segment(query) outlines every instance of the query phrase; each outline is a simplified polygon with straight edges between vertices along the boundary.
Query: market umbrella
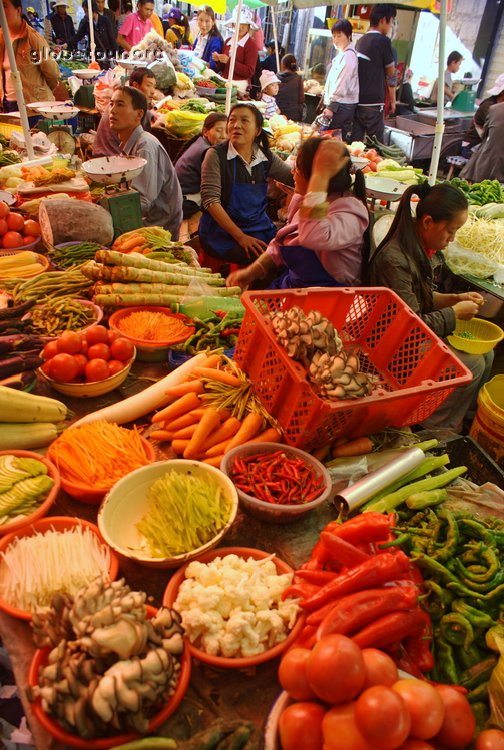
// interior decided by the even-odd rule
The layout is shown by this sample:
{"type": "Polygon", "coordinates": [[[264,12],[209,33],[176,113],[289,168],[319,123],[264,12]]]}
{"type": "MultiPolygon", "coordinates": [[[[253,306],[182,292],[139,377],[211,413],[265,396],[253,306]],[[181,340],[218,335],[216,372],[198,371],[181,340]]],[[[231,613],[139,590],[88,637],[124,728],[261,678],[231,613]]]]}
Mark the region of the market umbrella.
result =
{"type": "Polygon", "coordinates": [[[96,48],[94,36],[94,25],[92,7],[92,0],[87,0],[88,14],[89,35],[90,47],[90,52],[91,62],[94,63],[95,61],[95,50],[96,48]]]}
{"type": "Polygon", "coordinates": [[[29,159],[34,159],[34,153],[28,120],[26,105],[20,75],[17,66],[15,56],[6,18],[3,2],[0,2],[0,25],[3,32],[5,48],[9,59],[11,74],[11,79],[16,95],[25,142],[27,154],[29,159]]]}

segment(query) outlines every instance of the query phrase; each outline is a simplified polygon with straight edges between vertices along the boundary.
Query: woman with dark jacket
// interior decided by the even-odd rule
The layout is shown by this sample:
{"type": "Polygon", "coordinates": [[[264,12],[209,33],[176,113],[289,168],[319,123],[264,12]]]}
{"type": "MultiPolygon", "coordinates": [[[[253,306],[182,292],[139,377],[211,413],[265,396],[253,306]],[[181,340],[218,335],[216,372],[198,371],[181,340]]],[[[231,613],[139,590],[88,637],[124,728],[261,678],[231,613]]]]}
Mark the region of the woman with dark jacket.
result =
{"type": "Polygon", "coordinates": [[[214,10],[209,6],[203,6],[198,10],[197,17],[198,34],[192,48],[199,56],[212,70],[217,71],[217,63],[212,57],[212,53],[220,54],[224,46],[224,41],[216,25],[215,14],[214,10]]]}
{"type": "Polygon", "coordinates": [[[303,119],[303,111],[305,99],[303,81],[301,77],[297,72],[298,68],[297,62],[295,56],[291,54],[286,54],[281,61],[281,71],[278,76],[280,80],[279,91],[275,98],[281,113],[289,119],[299,122],[303,119]]]}

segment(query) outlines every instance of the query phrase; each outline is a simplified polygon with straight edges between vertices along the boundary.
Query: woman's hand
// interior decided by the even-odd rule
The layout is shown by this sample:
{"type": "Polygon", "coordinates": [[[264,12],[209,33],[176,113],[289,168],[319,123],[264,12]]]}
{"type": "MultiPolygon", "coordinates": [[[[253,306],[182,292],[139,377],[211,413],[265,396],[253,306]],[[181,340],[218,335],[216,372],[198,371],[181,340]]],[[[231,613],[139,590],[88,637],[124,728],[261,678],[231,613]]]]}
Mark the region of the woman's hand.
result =
{"type": "Polygon", "coordinates": [[[484,300],[483,296],[477,292],[473,291],[461,293],[455,295],[457,301],[470,301],[475,303],[479,308],[483,304],[484,300]]]}
{"type": "Polygon", "coordinates": [[[317,150],[313,161],[312,174],[316,174],[330,178],[338,174],[345,166],[348,162],[350,157],[346,153],[347,149],[344,143],[331,139],[325,139],[319,146],[317,150]]]}
{"type": "Polygon", "coordinates": [[[461,320],[469,320],[473,318],[479,311],[479,304],[473,301],[469,300],[464,300],[456,303],[453,307],[455,313],[456,319],[461,320]]]}
{"type": "Polygon", "coordinates": [[[253,266],[248,266],[248,267],[232,272],[226,279],[226,286],[229,287],[237,286],[244,290],[255,280],[256,276],[253,270],[253,266]]]}
{"type": "Polygon", "coordinates": [[[254,258],[259,256],[266,250],[267,246],[265,242],[254,237],[249,235],[243,234],[238,241],[238,244],[242,247],[246,254],[250,258],[254,258]]]}
{"type": "Polygon", "coordinates": [[[225,54],[220,54],[215,52],[213,53],[212,54],[212,59],[217,62],[224,63],[222,64],[227,64],[229,60],[229,56],[225,54]]]}

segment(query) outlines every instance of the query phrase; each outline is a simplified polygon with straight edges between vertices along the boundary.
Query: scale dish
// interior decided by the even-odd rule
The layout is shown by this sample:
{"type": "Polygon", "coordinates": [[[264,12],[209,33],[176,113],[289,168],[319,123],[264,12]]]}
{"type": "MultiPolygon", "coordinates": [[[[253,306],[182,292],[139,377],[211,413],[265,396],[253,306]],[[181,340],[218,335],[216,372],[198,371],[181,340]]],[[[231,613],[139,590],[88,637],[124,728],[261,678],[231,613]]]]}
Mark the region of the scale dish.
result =
{"type": "Polygon", "coordinates": [[[83,163],[82,167],[84,171],[94,182],[102,184],[117,184],[125,181],[129,182],[139,175],[147,163],[145,159],[139,157],[117,156],[109,156],[92,159],[83,163]]]}
{"type": "Polygon", "coordinates": [[[400,182],[392,179],[379,177],[366,177],[366,190],[368,197],[376,199],[391,201],[398,201],[407,187],[408,186],[400,182]]]}
{"type": "Polygon", "coordinates": [[[77,70],[73,71],[73,75],[78,78],[82,80],[89,80],[95,78],[103,71],[94,69],[88,68],[90,69],[85,69],[77,70]]]}
{"type": "Polygon", "coordinates": [[[45,107],[39,107],[37,111],[46,118],[54,120],[68,120],[76,117],[79,113],[79,109],[73,106],[55,105],[57,106],[45,107]]]}

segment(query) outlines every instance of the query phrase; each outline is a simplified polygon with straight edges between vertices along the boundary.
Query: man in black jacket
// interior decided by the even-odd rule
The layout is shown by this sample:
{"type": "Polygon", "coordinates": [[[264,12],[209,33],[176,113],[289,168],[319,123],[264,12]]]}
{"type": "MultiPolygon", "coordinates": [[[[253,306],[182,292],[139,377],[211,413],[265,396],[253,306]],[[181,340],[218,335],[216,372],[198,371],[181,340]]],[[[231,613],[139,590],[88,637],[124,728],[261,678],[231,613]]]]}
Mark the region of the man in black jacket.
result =
{"type": "MultiPolygon", "coordinates": [[[[92,5],[92,9],[94,33],[94,39],[96,47],[96,60],[100,63],[101,67],[108,67],[110,58],[115,54],[116,48],[115,35],[110,21],[108,17],[104,15],[100,15],[96,4],[93,0],[92,5]]],[[[82,6],[86,16],[81,21],[77,33],[72,39],[69,45],[71,49],[75,48],[78,42],[87,37],[89,42],[89,29],[88,6],[87,0],[83,0],[82,6]]]]}
{"type": "Polygon", "coordinates": [[[70,44],[75,34],[74,25],[71,16],[68,15],[67,10],[69,3],[65,0],[57,0],[54,12],[49,16],[52,29],[52,42],[57,45],[61,46],[70,44]]]}

